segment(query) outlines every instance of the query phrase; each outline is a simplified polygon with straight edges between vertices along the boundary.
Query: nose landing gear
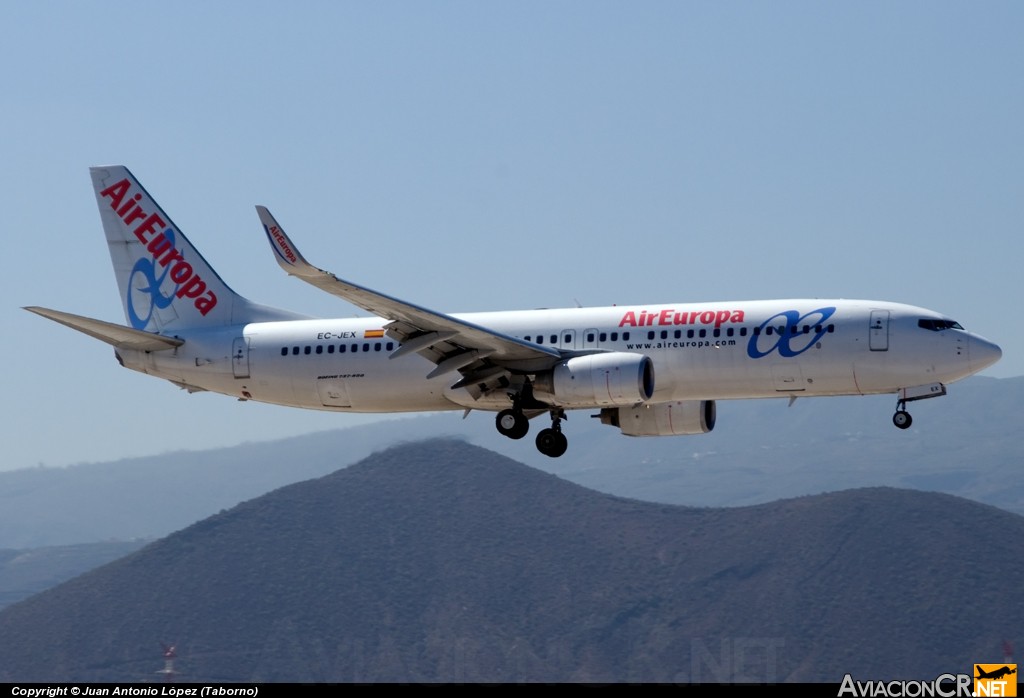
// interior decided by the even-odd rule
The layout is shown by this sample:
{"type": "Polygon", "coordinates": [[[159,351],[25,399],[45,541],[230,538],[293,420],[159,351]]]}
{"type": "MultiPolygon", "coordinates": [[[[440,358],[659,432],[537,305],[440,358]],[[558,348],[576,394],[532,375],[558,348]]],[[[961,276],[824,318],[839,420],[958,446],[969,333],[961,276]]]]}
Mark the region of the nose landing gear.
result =
{"type": "Polygon", "coordinates": [[[911,415],[904,409],[905,405],[905,401],[901,400],[897,402],[897,409],[892,419],[895,426],[900,429],[906,429],[910,427],[913,421],[911,415]]]}

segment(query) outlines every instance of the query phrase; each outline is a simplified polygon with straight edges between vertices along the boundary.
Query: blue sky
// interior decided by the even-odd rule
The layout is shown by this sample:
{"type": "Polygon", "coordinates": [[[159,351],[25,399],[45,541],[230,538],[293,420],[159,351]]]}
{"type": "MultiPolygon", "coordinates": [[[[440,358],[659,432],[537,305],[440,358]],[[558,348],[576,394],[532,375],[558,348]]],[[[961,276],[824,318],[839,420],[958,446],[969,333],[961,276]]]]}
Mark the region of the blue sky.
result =
{"type": "Polygon", "coordinates": [[[56,465],[251,441],[355,424],[361,417],[298,411],[181,392],[173,386],[118,368],[108,347],[25,312],[21,305],[42,305],[114,321],[124,321],[87,172],[91,164],[127,164],[229,284],[254,300],[315,315],[346,317],[357,310],[280,273],[264,240],[252,205],[267,204],[313,262],[379,290],[444,311],[790,297],[876,298],[912,303],[944,312],[1004,347],[1004,359],[985,374],[1002,378],[1024,374],[1024,328],[1018,320],[1024,252],[1024,5],[1017,3],[768,3],[690,2],[607,3],[591,2],[145,3],[117,6],[95,2],[4,3],[0,8],[4,94],[0,147],[8,228],[3,286],[3,468],[56,465]]]}

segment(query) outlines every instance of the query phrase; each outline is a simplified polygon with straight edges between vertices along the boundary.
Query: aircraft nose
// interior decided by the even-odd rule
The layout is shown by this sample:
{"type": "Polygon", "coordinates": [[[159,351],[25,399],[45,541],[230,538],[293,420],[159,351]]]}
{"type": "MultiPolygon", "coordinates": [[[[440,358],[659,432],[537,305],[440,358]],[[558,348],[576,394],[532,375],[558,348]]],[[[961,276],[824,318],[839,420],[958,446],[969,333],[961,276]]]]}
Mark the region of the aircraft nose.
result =
{"type": "Polygon", "coordinates": [[[972,371],[977,372],[997,362],[1001,358],[1002,354],[1001,348],[996,344],[976,335],[971,335],[969,349],[969,359],[972,371]]]}

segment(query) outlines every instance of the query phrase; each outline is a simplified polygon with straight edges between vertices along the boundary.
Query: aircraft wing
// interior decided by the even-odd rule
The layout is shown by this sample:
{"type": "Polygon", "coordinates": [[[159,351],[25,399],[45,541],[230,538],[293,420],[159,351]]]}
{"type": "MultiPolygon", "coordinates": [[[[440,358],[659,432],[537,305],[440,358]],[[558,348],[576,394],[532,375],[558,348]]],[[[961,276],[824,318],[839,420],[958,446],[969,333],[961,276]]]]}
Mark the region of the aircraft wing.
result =
{"type": "Polygon", "coordinates": [[[132,349],[146,351],[156,351],[172,349],[184,344],[184,340],[143,331],[108,322],[60,311],[34,306],[23,308],[107,343],[117,348],[132,349]]]}
{"type": "Polygon", "coordinates": [[[388,335],[403,344],[391,356],[392,359],[415,351],[438,365],[427,377],[434,377],[458,370],[464,375],[456,386],[492,377],[503,369],[532,372],[549,368],[564,357],[558,348],[541,346],[438,312],[410,303],[338,278],[332,273],[318,268],[308,263],[265,206],[257,206],[257,211],[278,263],[287,273],[389,321],[385,326],[388,335]]]}

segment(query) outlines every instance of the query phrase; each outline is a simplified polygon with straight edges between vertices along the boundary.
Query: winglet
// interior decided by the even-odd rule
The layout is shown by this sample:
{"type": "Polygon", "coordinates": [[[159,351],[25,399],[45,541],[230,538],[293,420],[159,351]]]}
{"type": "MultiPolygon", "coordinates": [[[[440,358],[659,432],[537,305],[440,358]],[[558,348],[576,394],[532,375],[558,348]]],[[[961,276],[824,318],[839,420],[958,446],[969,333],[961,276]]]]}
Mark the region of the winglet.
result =
{"type": "Polygon", "coordinates": [[[288,273],[294,275],[300,275],[304,272],[310,271],[312,267],[301,254],[298,249],[266,207],[257,205],[256,209],[267,236],[279,265],[288,273]]]}

